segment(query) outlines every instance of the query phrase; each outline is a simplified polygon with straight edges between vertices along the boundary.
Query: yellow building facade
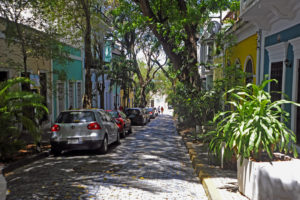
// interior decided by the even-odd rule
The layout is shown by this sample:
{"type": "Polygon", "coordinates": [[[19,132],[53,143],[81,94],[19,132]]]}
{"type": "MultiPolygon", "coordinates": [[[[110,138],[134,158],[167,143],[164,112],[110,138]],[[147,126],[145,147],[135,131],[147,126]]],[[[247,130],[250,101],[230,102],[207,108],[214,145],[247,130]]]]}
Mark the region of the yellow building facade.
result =
{"type": "Polygon", "coordinates": [[[129,93],[129,99],[126,98],[124,102],[124,90],[122,90],[124,89],[120,90],[120,98],[121,104],[120,104],[123,108],[127,107],[125,108],[130,108],[134,107],[134,92],[130,90],[129,93]]]}
{"type": "Polygon", "coordinates": [[[241,68],[244,72],[248,72],[250,74],[246,77],[250,80],[252,79],[252,83],[256,83],[256,73],[257,53],[257,35],[256,33],[252,35],[239,42],[234,46],[230,49],[226,51],[226,63],[231,65],[235,64],[241,67],[241,68]]]}

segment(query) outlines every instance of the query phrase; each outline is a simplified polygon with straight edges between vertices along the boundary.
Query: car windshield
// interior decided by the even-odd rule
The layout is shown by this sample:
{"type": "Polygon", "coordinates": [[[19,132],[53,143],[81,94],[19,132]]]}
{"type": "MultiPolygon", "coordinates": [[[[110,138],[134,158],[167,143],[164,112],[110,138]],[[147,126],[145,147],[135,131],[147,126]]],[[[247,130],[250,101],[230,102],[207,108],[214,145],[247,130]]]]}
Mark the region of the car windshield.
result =
{"type": "Polygon", "coordinates": [[[114,111],[110,111],[109,113],[111,116],[111,117],[115,118],[119,118],[119,116],[118,112],[114,111]]]}
{"type": "Polygon", "coordinates": [[[139,110],[135,109],[130,109],[126,111],[128,115],[137,115],[141,112],[139,110]]]}
{"type": "Polygon", "coordinates": [[[95,116],[93,112],[85,111],[73,111],[71,112],[61,112],[56,121],[56,123],[79,123],[95,121],[95,116]]]}

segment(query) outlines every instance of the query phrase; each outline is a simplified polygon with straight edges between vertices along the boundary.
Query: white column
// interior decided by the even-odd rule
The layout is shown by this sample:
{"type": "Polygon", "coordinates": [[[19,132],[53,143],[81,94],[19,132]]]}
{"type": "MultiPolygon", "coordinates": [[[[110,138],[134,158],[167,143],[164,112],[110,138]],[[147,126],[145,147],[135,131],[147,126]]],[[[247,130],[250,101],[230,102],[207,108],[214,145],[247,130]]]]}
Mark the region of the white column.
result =
{"type": "MultiPolygon", "coordinates": [[[[293,84],[292,97],[292,101],[297,101],[298,91],[298,86],[299,78],[298,76],[299,64],[298,60],[300,59],[300,37],[289,41],[293,47],[294,54],[294,58],[293,75],[293,84]]],[[[296,124],[297,110],[296,106],[292,105],[291,120],[291,128],[294,133],[296,130],[296,124]]]]}

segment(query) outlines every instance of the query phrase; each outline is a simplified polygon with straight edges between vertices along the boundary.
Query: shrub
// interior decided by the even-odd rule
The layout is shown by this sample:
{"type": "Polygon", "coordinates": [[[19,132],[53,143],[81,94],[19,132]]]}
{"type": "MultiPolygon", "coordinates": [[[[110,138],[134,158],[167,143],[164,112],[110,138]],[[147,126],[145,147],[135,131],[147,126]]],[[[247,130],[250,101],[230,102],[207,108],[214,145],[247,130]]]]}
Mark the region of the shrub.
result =
{"type": "Polygon", "coordinates": [[[247,158],[251,157],[261,161],[262,156],[262,152],[266,152],[271,159],[274,151],[278,151],[288,153],[293,152],[295,157],[298,155],[295,147],[296,139],[295,134],[286,126],[285,122],[287,122],[289,114],[282,109],[281,105],[291,103],[299,106],[299,104],[285,100],[280,100],[272,102],[270,93],[266,92],[264,89],[267,84],[273,81],[278,82],[273,79],[271,80],[265,80],[262,84],[258,86],[254,84],[247,84],[247,86],[238,86],[226,92],[225,95],[231,95],[231,100],[225,103],[230,105],[232,109],[228,111],[218,113],[213,120],[216,125],[216,130],[209,133],[212,137],[210,144],[210,149],[217,153],[221,152],[222,145],[225,145],[225,149],[227,153],[235,153],[236,156],[240,156],[243,158],[247,158]]]}
{"type": "Polygon", "coordinates": [[[40,136],[39,132],[37,122],[40,117],[41,117],[43,112],[48,112],[47,108],[43,104],[43,97],[38,94],[36,94],[26,91],[20,91],[16,84],[31,84],[30,80],[22,77],[17,77],[19,78],[10,79],[7,81],[0,83],[0,159],[6,159],[21,148],[24,143],[19,139],[22,133],[22,127],[29,131],[29,132],[37,142],[40,136]],[[29,107],[33,108],[35,112],[34,116],[26,117],[30,115],[24,113],[25,108],[29,108],[29,107]]]}

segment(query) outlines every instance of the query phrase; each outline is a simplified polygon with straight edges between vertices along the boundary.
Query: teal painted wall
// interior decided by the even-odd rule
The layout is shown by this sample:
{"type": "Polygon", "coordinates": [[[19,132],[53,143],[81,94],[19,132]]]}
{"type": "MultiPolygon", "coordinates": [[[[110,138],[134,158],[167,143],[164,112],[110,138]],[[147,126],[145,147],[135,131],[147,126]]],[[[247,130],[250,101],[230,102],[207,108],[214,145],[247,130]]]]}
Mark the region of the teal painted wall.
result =
{"type": "Polygon", "coordinates": [[[66,50],[69,54],[74,56],[81,57],[81,51],[82,50],[78,49],[68,46],[64,46],[64,48],[63,46],[64,50],[66,50]]]}
{"type": "MultiPolygon", "coordinates": [[[[274,34],[265,38],[265,47],[271,46],[282,42],[287,42],[292,39],[299,37],[300,37],[300,24],[297,25],[280,32],[274,34]],[[280,40],[277,39],[280,38],[280,40]]],[[[285,93],[290,101],[292,98],[292,90],[294,85],[293,82],[294,82],[293,77],[293,67],[295,67],[293,62],[294,60],[294,55],[293,48],[291,44],[288,45],[287,57],[290,62],[292,62],[292,67],[287,67],[286,69],[285,84],[285,93]]],[[[265,50],[264,65],[264,75],[269,74],[269,63],[270,65],[269,56],[267,50],[265,50]]],[[[291,105],[285,105],[284,109],[291,115],[291,105]]],[[[287,124],[290,129],[291,127],[291,121],[289,120],[287,124]]]]}
{"type": "Polygon", "coordinates": [[[280,32],[274,34],[270,36],[266,37],[265,41],[265,45],[266,47],[269,46],[282,42],[284,42],[300,36],[300,24],[296,25],[280,32]],[[278,35],[280,35],[280,41],[278,42],[278,35]]]}
{"type": "MultiPolygon", "coordinates": [[[[75,81],[83,81],[83,71],[82,70],[83,61],[71,59],[72,60],[67,60],[64,62],[54,59],[52,64],[53,70],[53,113],[54,121],[56,117],[58,113],[57,114],[56,89],[56,82],[59,80],[64,82],[65,84],[65,92],[66,90],[65,103],[67,109],[69,107],[68,102],[69,102],[68,97],[68,82],[72,80],[75,81]]],[[[70,47],[66,46],[72,55],[79,56],[81,56],[81,51],[77,49],[70,47]]],[[[77,90],[75,89],[74,98],[75,96],[75,106],[77,106],[77,90]]],[[[76,88],[77,86],[74,87],[76,88]]]]}

